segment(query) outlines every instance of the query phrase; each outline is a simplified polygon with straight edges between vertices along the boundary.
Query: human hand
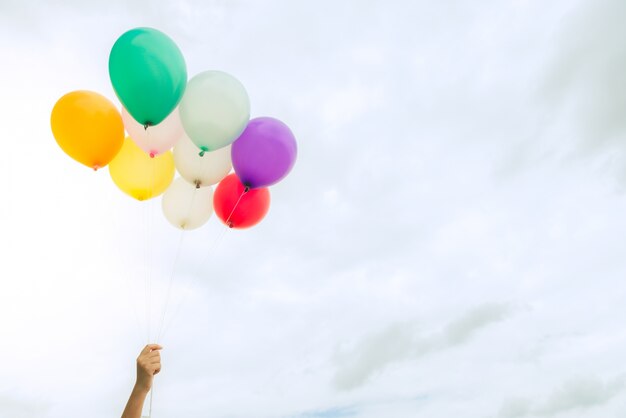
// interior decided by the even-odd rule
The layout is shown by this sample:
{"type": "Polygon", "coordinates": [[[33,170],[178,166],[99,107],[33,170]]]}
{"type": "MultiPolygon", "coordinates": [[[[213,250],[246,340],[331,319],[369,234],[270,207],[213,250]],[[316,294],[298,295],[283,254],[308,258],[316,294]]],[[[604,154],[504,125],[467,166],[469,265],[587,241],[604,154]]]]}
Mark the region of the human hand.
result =
{"type": "Polygon", "coordinates": [[[157,344],[148,344],[143,349],[137,359],[137,376],[136,387],[141,390],[147,392],[151,389],[154,376],[160,372],[161,368],[160,350],[163,348],[157,344]]]}

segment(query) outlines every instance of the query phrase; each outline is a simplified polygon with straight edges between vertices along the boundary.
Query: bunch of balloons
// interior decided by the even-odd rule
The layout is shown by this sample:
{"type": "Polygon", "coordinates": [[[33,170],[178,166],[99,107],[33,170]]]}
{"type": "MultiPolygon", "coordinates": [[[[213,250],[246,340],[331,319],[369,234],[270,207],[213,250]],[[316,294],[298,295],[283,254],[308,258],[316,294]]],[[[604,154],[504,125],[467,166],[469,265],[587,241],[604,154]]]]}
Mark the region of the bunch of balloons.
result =
{"type": "Polygon", "coordinates": [[[117,39],[109,55],[109,73],[113,88],[122,105],[121,111],[102,95],[89,91],[75,91],[62,96],[54,106],[51,116],[51,128],[57,143],[73,159],[95,170],[108,166],[112,180],[123,192],[140,201],[163,195],[162,206],[165,217],[176,227],[187,230],[202,226],[214,212],[230,228],[248,228],[263,220],[269,209],[270,195],[268,187],[282,180],[292,170],[297,154],[297,144],[291,131],[283,122],[270,117],[250,118],[250,102],[244,86],[234,77],[221,71],[206,71],[196,75],[188,81],[185,60],[177,45],[165,34],[152,28],[137,28],[128,31],[117,39]],[[174,180],[177,171],[181,177],[174,180]]]}

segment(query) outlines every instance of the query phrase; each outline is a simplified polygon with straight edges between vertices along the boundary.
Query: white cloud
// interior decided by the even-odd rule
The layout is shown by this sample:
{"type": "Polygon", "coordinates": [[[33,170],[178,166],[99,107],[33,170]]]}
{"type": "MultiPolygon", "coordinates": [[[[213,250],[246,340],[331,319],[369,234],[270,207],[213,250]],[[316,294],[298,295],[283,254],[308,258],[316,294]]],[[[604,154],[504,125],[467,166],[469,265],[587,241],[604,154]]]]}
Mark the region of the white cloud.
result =
{"type": "Polygon", "coordinates": [[[561,388],[557,389],[544,403],[538,406],[536,410],[537,414],[550,416],[558,413],[580,408],[581,409],[590,408],[602,405],[608,402],[624,389],[624,379],[620,378],[603,381],[596,378],[579,378],[566,381],[561,388]]]}
{"type": "Polygon", "coordinates": [[[582,410],[587,411],[604,405],[608,403],[623,391],[625,382],[623,376],[602,380],[595,377],[584,377],[572,378],[566,381],[552,392],[545,400],[513,399],[506,401],[502,407],[498,416],[502,418],[515,418],[531,416],[541,417],[546,416],[551,417],[571,411],[582,410]]]}
{"type": "Polygon", "coordinates": [[[475,308],[462,317],[446,326],[444,333],[446,341],[449,346],[456,346],[467,342],[476,332],[492,323],[501,321],[511,314],[511,307],[506,305],[496,304],[490,304],[475,308]]]}
{"type": "Polygon", "coordinates": [[[458,319],[447,324],[442,332],[427,336],[421,336],[415,323],[399,323],[392,324],[382,331],[365,338],[359,342],[351,349],[338,352],[336,356],[337,369],[333,381],[335,386],[341,390],[347,390],[354,389],[364,384],[374,375],[381,372],[392,364],[413,359],[418,359],[434,351],[438,352],[467,343],[473,337],[475,333],[493,323],[504,319],[511,313],[511,307],[504,305],[490,304],[476,308],[468,312],[458,319]]]}
{"type": "MultiPolygon", "coordinates": [[[[576,1],[562,6],[562,20],[550,37],[541,72],[538,76],[532,104],[537,113],[536,128],[531,137],[520,143],[509,159],[511,172],[517,170],[550,160],[566,165],[575,164],[583,157],[585,164],[595,164],[603,172],[610,171],[623,187],[626,162],[624,158],[624,140],[626,133],[626,125],[622,116],[626,110],[626,87],[622,81],[622,75],[626,69],[626,49],[620,41],[626,34],[622,21],[626,16],[626,6],[618,0],[602,0],[597,2],[576,1]]],[[[510,170],[503,165],[503,173],[510,170]]]]}
{"type": "Polygon", "coordinates": [[[498,417],[503,418],[520,418],[526,416],[530,413],[531,401],[527,399],[521,398],[517,398],[515,399],[511,399],[505,402],[502,406],[498,415],[498,417]]]}

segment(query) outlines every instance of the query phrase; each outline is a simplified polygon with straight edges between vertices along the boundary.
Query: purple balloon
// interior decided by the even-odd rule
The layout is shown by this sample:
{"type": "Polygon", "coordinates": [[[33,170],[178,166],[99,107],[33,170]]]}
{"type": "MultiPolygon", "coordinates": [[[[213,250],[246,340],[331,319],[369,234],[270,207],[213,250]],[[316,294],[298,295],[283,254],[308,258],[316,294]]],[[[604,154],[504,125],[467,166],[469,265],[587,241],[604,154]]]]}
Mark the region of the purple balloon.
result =
{"type": "Polygon", "coordinates": [[[241,135],[233,143],[231,153],[232,161],[235,172],[243,184],[252,188],[266,187],[277,183],[289,173],[295,162],[297,154],[296,140],[291,131],[284,123],[276,119],[268,117],[260,117],[251,120],[241,135]]]}

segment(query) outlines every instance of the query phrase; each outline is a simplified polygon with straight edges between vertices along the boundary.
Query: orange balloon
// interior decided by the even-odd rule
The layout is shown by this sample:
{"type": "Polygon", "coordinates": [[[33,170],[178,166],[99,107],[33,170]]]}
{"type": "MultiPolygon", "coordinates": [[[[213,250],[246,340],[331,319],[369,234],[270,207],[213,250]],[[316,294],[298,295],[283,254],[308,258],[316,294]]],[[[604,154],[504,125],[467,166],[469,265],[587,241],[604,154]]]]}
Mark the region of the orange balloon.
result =
{"type": "Polygon", "coordinates": [[[108,99],[97,93],[89,91],[74,91],[63,96],[56,102],[51,115],[51,126],[53,134],[57,142],[64,152],[77,161],[95,170],[106,166],[115,156],[121,148],[124,140],[124,127],[120,113],[108,99]]]}

